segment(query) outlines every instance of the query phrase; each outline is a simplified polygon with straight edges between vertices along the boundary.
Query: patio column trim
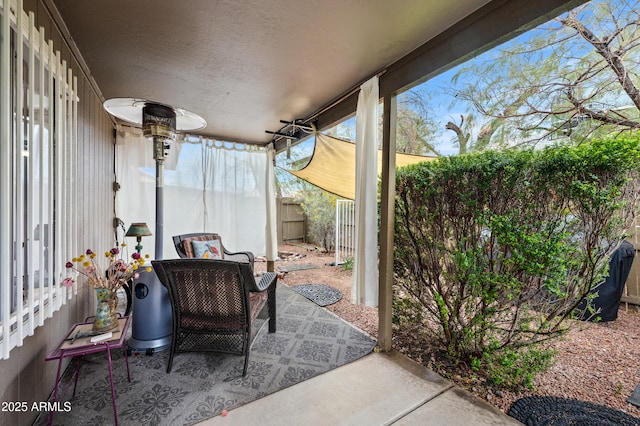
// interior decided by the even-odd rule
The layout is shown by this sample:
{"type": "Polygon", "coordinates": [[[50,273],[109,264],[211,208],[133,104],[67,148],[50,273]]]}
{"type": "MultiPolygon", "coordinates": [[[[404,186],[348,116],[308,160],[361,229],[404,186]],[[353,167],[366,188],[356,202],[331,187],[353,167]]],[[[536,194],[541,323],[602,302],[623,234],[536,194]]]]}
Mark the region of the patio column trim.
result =
{"type": "Polygon", "coordinates": [[[378,348],[382,351],[389,352],[392,348],[392,301],[393,267],[394,223],[395,182],[396,168],[395,162],[396,142],[396,126],[397,98],[396,94],[384,94],[383,99],[383,124],[382,147],[382,162],[380,222],[379,289],[378,314],[378,348]]]}

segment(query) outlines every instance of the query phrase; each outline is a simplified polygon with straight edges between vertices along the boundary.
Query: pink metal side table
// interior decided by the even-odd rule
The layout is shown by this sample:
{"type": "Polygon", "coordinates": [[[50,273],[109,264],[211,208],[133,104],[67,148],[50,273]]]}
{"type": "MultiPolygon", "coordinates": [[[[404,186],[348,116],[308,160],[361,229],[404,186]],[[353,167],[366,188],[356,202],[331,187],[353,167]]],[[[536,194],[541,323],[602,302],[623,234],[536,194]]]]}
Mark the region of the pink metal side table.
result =
{"type": "MultiPolygon", "coordinates": [[[[81,365],[81,360],[83,355],[99,352],[106,351],[108,363],[114,416],[116,426],[118,425],[118,419],[116,405],[116,397],[113,379],[113,372],[111,354],[111,350],[122,348],[124,353],[127,375],[129,382],[131,381],[126,344],[126,336],[130,323],[131,317],[127,316],[119,318],[119,324],[116,331],[112,332],[112,337],[108,340],[101,341],[95,343],[91,342],[91,337],[77,337],[91,332],[93,326],[93,322],[78,323],[73,325],[65,336],[45,358],[45,361],[58,360],[58,366],[56,380],[52,402],[56,401],[61,376],[63,359],[74,357],[78,357],[77,361],[77,365],[75,373],[73,395],[75,396],[76,388],[81,365]]],[[[50,412],[48,425],[52,424],[54,411],[50,412]]]]}

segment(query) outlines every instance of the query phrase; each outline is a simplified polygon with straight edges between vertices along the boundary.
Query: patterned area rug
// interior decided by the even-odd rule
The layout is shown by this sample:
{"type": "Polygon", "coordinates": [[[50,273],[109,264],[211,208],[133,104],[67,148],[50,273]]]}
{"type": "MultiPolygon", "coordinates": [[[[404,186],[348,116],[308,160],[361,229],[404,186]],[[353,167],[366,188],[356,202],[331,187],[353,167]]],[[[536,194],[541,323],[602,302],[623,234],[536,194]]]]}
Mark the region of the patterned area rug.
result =
{"type": "Polygon", "coordinates": [[[578,400],[547,396],[532,396],[519,399],[512,406],[507,414],[528,426],[545,426],[549,425],[560,426],[640,426],[640,420],[624,412],[608,407],[578,400]]]}
{"type": "MultiPolygon", "coordinates": [[[[117,408],[120,425],[190,425],[217,415],[224,409],[229,410],[355,360],[371,352],[376,344],[374,339],[284,286],[277,285],[277,332],[269,335],[267,325],[257,336],[251,350],[249,367],[246,378],[242,377],[243,358],[239,356],[198,353],[184,353],[175,355],[171,373],[166,373],[168,351],[158,352],[151,356],[140,355],[129,359],[132,382],[127,382],[123,351],[112,353],[117,400],[117,408]]],[[[72,383],[67,397],[61,400],[70,402],[72,410],[55,412],[54,425],[101,425],[114,423],[107,363],[104,352],[84,357],[75,397],[71,398],[72,383]]],[[[75,360],[63,375],[63,386],[69,384],[75,365],[75,360]]],[[[46,425],[48,413],[41,413],[34,425],[46,425]]],[[[265,320],[255,322],[253,327],[261,327],[265,320]]]]}
{"type": "Polygon", "coordinates": [[[290,288],[297,293],[305,297],[320,306],[327,306],[338,302],[342,297],[342,293],[338,290],[325,284],[305,284],[293,286],[290,288]]]}

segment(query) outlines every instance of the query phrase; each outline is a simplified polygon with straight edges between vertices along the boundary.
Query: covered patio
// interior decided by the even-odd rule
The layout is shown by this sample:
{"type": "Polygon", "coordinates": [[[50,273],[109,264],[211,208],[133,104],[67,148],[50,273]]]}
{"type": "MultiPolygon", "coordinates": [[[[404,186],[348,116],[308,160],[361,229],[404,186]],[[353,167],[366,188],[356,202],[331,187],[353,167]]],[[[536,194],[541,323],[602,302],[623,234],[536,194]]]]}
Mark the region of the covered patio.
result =
{"type": "MultiPolygon", "coordinates": [[[[382,101],[382,152],[380,240],[372,245],[380,257],[361,259],[362,280],[375,289],[375,298],[362,297],[357,301],[379,306],[378,353],[365,362],[365,370],[379,369],[382,378],[389,359],[403,370],[413,370],[393,355],[391,326],[393,265],[393,212],[395,165],[396,94],[579,4],[583,0],[496,0],[343,2],[283,1],[268,5],[259,2],[159,1],[2,0],[2,36],[0,88],[0,206],[0,235],[2,350],[0,381],[3,401],[46,401],[54,385],[55,373],[43,358],[68,328],[95,312],[95,295],[86,284],[63,289],[59,282],[63,261],[90,246],[101,250],[119,238],[121,216],[128,214],[126,225],[153,208],[154,197],[142,192],[138,202],[117,203],[121,184],[138,185],[138,181],[126,182],[118,169],[119,141],[127,134],[137,133],[133,124],[116,119],[103,108],[104,101],[116,98],[142,99],[194,112],[206,120],[206,126],[189,132],[179,132],[181,140],[205,140],[264,156],[262,167],[268,172],[272,158],[303,140],[309,128],[321,131],[356,113],[362,89],[375,84],[374,105],[382,101]],[[48,151],[54,152],[48,163],[43,159],[48,151]]],[[[211,206],[223,218],[209,229],[186,229],[180,232],[221,232],[236,250],[247,247],[241,228],[219,205],[211,206]]],[[[272,270],[275,257],[273,237],[266,229],[252,250],[266,257],[272,270]]],[[[1,414],[6,424],[30,424],[39,413],[14,411],[1,414]]],[[[269,226],[269,206],[275,196],[267,187],[255,214],[269,226]]],[[[398,383],[382,381],[373,385],[377,395],[389,394],[398,383]]],[[[156,247],[170,244],[171,234],[156,232],[156,247]]],[[[349,367],[355,383],[363,373],[357,363],[349,367]]],[[[153,159],[145,152],[138,168],[153,159]]],[[[356,192],[356,203],[366,204],[363,197],[356,192]]],[[[236,169],[229,168],[226,175],[236,176],[236,169]]],[[[297,408],[312,413],[313,406],[297,408]]],[[[367,186],[378,187],[376,179],[367,186]]],[[[176,145],[167,154],[170,160],[176,145]]]]}

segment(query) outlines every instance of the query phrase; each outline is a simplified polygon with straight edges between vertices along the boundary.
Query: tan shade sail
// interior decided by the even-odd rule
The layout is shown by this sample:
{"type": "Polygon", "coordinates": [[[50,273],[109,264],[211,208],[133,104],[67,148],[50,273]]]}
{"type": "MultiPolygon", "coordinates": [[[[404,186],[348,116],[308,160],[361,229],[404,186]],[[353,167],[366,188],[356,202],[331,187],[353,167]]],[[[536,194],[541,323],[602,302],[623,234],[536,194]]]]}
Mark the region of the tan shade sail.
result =
{"type": "MultiPolygon", "coordinates": [[[[298,171],[286,170],[292,174],[329,192],[348,199],[355,199],[355,159],[356,151],[354,143],[318,133],[315,137],[315,146],[312,158],[306,167],[298,171]]],[[[398,153],[396,153],[396,167],[432,160],[438,157],[430,157],[398,153]]],[[[382,153],[379,149],[378,156],[378,175],[382,170],[382,153]]]]}

